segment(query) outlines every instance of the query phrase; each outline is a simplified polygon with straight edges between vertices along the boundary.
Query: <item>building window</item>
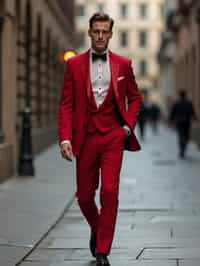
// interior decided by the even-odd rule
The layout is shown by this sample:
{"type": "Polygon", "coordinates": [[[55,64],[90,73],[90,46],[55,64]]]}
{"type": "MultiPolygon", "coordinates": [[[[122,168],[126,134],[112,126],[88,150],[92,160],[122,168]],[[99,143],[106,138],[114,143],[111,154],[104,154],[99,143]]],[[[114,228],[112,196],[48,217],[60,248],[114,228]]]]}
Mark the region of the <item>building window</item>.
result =
{"type": "Polygon", "coordinates": [[[124,19],[128,17],[128,8],[127,4],[120,4],[119,9],[120,7],[120,17],[124,19]]]}
{"type": "Polygon", "coordinates": [[[162,19],[164,16],[164,4],[160,4],[159,6],[159,10],[160,16],[162,19]]]}
{"type": "Polygon", "coordinates": [[[78,4],[76,10],[76,14],[78,17],[82,17],[85,16],[85,6],[81,4],[79,6],[78,4]]]}
{"type": "Polygon", "coordinates": [[[97,7],[98,12],[103,13],[105,9],[105,7],[103,3],[99,3],[98,2],[97,7]]]}
{"type": "Polygon", "coordinates": [[[84,47],[85,45],[85,33],[84,32],[81,32],[77,33],[77,43],[78,47],[84,47]]]}
{"type": "Polygon", "coordinates": [[[144,59],[142,59],[139,64],[139,73],[141,76],[145,76],[147,73],[147,61],[144,59]]]}
{"type": "Polygon", "coordinates": [[[126,31],[124,31],[120,33],[120,46],[123,47],[127,47],[128,45],[128,32],[126,31]]]}
{"type": "Polygon", "coordinates": [[[0,144],[3,140],[2,125],[2,31],[3,21],[3,17],[0,16],[0,144]]]}
{"type": "Polygon", "coordinates": [[[139,32],[139,46],[142,47],[146,47],[147,45],[147,32],[146,31],[143,31],[139,32]]]}
{"type": "Polygon", "coordinates": [[[145,18],[147,17],[147,4],[145,3],[140,3],[139,6],[139,14],[140,18],[144,19],[145,18]]]}

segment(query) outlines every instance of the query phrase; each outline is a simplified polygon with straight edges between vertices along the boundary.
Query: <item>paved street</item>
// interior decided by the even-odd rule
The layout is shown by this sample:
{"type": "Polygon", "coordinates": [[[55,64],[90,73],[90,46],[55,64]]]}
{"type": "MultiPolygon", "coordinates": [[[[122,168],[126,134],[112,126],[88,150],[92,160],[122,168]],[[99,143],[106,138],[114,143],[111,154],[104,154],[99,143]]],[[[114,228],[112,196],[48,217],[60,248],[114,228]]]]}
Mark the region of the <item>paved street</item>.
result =
{"type": "MultiPolygon", "coordinates": [[[[186,160],[180,160],[177,156],[176,135],[168,129],[161,127],[157,135],[153,135],[149,128],[146,140],[142,143],[143,149],[141,153],[125,153],[124,163],[122,171],[120,197],[120,206],[116,231],[112,252],[109,258],[112,266],[200,266],[200,154],[194,144],[190,144],[186,160]]],[[[75,200],[73,200],[74,184],[74,165],[60,159],[58,148],[54,146],[36,158],[36,164],[37,174],[35,178],[23,179],[14,179],[0,185],[0,208],[1,214],[0,225],[0,266],[18,265],[27,266],[91,266],[96,264],[91,257],[88,247],[89,229],[79,210],[75,200]]]]}

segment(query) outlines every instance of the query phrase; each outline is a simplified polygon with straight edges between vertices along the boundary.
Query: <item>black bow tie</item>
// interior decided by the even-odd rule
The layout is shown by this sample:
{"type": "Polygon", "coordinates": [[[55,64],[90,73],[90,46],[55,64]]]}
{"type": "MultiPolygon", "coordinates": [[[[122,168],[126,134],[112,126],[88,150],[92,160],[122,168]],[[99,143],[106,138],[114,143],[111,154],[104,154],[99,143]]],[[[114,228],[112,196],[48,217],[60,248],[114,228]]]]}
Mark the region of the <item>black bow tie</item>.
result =
{"type": "Polygon", "coordinates": [[[107,59],[107,54],[106,53],[102,54],[92,53],[92,61],[97,61],[95,60],[99,59],[103,61],[106,61],[107,59]]]}

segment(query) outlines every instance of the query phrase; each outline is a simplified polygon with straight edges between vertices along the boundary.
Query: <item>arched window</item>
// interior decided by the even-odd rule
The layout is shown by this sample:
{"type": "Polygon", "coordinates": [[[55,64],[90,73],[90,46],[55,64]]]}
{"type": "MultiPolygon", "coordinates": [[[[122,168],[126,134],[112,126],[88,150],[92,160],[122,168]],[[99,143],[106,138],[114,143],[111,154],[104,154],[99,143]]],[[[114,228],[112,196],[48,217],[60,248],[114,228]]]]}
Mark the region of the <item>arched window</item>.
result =
{"type": "Polygon", "coordinates": [[[142,59],[140,62],[139,68],[139,72],[141,76],[143,76],[147,75],[148,68],[148,64],[146,60],[147,59],[142,59]]]}

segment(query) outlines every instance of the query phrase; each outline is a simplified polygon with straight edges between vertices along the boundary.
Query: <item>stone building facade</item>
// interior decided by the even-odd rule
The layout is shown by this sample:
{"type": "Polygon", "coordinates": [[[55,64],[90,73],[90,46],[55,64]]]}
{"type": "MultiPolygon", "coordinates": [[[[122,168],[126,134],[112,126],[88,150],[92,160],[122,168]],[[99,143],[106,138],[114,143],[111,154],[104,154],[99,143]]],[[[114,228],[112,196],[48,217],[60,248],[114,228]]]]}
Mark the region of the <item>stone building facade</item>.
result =
{"type": "MultiPolygon", "coordinates": [[[[174,87],[174,97],[176,96],[176,92],[182,89],[186,90],[189,97],[192,101],[195,107],[198,118],[200,118],[200,52],[200,4],[199,0],[178,0],[176,8],[172,10],[168,13],[167,20],[167,32],[171,34],[171,39],[166,46],[166,41],[162,44],[169,48],[169,44],[175,43],[175,49],[173,53],[173,57],[171,62],[173,63],[174,87]]],[[[193,129],[193,137],[200,146],[200,124],[198,121],[193,129]]],[[[161,49],[161,58],[166,61],[166,49],[161,49]]],[[[162,63],[162,68],[164,65],[162,63]]]]}
{"type": "Polygon", "coordinates": [[[62,58],[63,51],[67,49],[74,49],[75,44],[74,39],[74,5],[72,0],[61,0],[57,1],[53,0],[1,0],[0,3],[0,181],[12,175],[17,172],[19,154],[20,152],[20,142],[22,135],[22,115],[26,106],[30,106],[31,116],[31,137],[34,154],[44,149],[57,139],[57,111],[63,77],[64,64],[62,58]]]}
{"type": "Polygon", "coordinates": [[[159,81],[161,90],[161,94],[163,106],[163,114],[166,118],[169,116],[169,112],[171,108],[171,105],[173,101],[175,92],[175,58],[176,48],[174,35],[172,31],[170,30],[169,26],[169,22],[170,20],[177,8],[178,2],[178,0],[175,0],[171,1],[166,1],[165,0],[164,5],[165,28],[162,34],[161,44],[158,56],[159,61],[160,65],[160,76],[159,81]]]}

